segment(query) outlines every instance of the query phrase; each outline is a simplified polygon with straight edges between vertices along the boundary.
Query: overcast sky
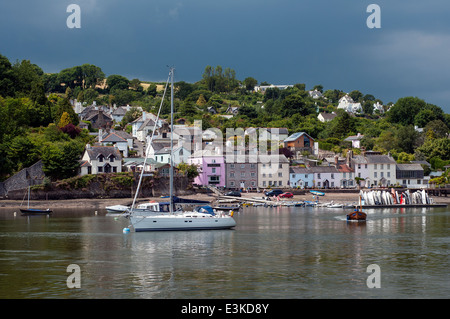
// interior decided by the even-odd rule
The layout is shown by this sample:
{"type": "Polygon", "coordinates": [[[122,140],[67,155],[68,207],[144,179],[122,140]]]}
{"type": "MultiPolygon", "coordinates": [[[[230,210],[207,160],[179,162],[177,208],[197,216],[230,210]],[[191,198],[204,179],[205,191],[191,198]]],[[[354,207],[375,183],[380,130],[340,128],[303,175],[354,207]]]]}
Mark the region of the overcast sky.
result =
{"type": "Polygon", "coordinates": [[[168,74],[167,64],[176,67],[176,81],[194,82],[200,80],[206,65],[229,67],[235,70],[240,81],[249,76],[274,84],[286,84],[305,83],[308,90],[318,83],[326,89],[339,89],[347,92],[358,90],[365,94],[372,94],[387,104],[405,96],[416,96],[443,108],[445,112],[450,113],[450,0],[368,0],[257,0],[59,0],[3,0],[0,4],[0,53],[12,61],[27,59],[41,67],[46,72],[58,72],[62,69],[86,63],[94,64],[102,68],[106,75],[117,74],[149,81],[165,81],[168,74]],[[70,14],[65,11],[72,2],[81,7],[81,29],[69,29],[65,23],[70,14]],[[381,28],[368,29],[366,21],[370,14],[365,11],[371,3],[378,4],[381,10],[381,28]]]}

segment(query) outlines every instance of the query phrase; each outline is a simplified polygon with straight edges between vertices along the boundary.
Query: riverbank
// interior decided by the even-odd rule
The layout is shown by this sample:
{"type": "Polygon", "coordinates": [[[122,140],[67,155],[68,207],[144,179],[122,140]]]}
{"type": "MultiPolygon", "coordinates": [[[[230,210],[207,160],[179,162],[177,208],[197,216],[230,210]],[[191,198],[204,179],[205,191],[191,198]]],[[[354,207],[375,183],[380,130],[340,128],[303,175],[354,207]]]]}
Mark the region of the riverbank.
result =
{"type": "MultiPolygon", "coordinates": [[[[131,205],[132,201],[132,198],[106,198],[102,199],[78,199],[56,200],[30,200],[30,207],[35,207],[56,209],[69,208],[78,208],[102,210],[107,206],[116,205],[131,205]]],[[[318,197],[320,202],[349,203],[358,203],[358,197],[357,193],[326,193],[326,195],[318,197]]],[[[200,193],[192,195],[184,195],[182,198],[208,201],[217,204],[217,197],[213,194],[205,194],[200,193]]],[[[17,200],[0,200],[0,208],[18,208],[27,206],[27,201],[17,200]]],[[[289,199],[280,199],[283,201],[309,201],[313,200],[313,195],[309,193],[302,195],[294,195],[294,197],[289,199]]],[[[450,197],[443,197],[431,196],[437,204],[450,204],[450,197]]],[[[167,201],[167,198],[155,197],[149,197],[147,198],[138,198],[138,202],[145,202],[150,200],[159,201],[167,201]]],[[[260,198],[264,195],[261,193],[242,193],[242,198],[251,198],[255,197],[260,198]]]]}

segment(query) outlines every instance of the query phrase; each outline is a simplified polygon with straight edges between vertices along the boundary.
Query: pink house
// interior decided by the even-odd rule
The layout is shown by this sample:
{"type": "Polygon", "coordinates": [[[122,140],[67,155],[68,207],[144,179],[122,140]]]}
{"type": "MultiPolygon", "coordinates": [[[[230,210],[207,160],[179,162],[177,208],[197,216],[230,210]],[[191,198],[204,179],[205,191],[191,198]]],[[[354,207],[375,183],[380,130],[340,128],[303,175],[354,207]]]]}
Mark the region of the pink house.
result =
{"type": "Polygon", "coordinates": [[[194,184],[207,186],[208,185],[220,187],[225,187],[225,176],[226,178],[224,156],[220,154],[215,154],[215,152],[207,150],[196,151],[188,160],[188,163],[197,165],[199,174],[194,180],[194,184]]]}

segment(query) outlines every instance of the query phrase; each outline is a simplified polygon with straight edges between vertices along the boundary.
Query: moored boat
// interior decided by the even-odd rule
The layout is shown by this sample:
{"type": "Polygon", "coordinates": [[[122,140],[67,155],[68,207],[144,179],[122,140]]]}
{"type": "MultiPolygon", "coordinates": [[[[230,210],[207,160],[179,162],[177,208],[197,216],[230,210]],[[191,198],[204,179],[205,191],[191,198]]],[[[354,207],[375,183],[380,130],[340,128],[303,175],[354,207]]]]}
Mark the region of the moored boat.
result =
{"type": "Polygon", "coordinates": [[[361,196],[359,198],[360,209],[359,211],[356,207],[354,211],[348,214],[347,215],[347,221],[365,221],[367,217],[367,214],[362,211],[361,196]]]}

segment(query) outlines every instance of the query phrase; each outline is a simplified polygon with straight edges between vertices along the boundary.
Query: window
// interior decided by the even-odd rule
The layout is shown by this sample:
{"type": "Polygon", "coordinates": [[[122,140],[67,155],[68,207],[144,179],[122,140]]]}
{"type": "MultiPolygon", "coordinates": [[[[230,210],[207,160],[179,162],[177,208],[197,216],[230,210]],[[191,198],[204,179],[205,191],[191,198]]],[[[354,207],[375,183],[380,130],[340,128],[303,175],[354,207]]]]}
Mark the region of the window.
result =
{"type": "Polygon", "coordinates": [[[377,169],[377,164],[374,164],[374,169],[377,169]]]}
{"type": "Polygon", "coordinates": [[[390,177],[390,172],[388,170],[387,175],[387,177],[390,177]]]}
{"type": "Polygon", "coordinates": [[[331,187],[334,187],[334,182],[331,182],[331,187]]]}
{"type": "Polygon", "coordinates": [[[278,175],[278,177],[282,177],[282,172],[279,172],[278,175]]]}
{"type": "Polygon", "coordinates": [[[112,155],[110,157],[110,161],[111,163],[114,162],[115,157],[112,155]]]}
{"type": "Polygon", "coordinates": [[[235,182],[233,181],[231,181],[230,184],[231,187],[234,187],[235,186],[235,182]]]}
{"type": "Polygon", "coordinates": [[[215,174],[216,172],[216,168],[212,168],[212,173],[215,174]]]}
{"type": "Polygon", "coordinates": [[[99,162],[103,162],[104,156],[103,155],[99,155],[98,160],[99,162]]]}
{"type": "Polygon", "coordinates": [[[233,178],[235,177],[235,173],[234,172],[230,172],[230,177],[234,177],[233,178]]]}
{"type": "Polygon", "coordinates": [[[345,180],[346,176],[346,172],[343,173],[343,177],[345,180]]]}
{"type": "MultiPolygon", "coordinates": [[[[322,178],[321,177],[321,174],[319,172],[318,174],[318,179],[322,178]]],[[[320,185],[319,184],[319,186],[320,186],[320,185]]]]}
{"type": "Polygon", "coordinates": [[[384,169],[384,164],[380,164],[380,169],[384,169]]]}
{"type": "Polygon", "coordinates": [[[113,166],[112,168],[114,173],[118,172],[117,171],[117,167],[113,166]]]}
{"type": "Polygon", "coordinates": [[[269,172],[269,178],[273,177],[272,176],[271,172],[270,174],[269,172]]]}
{"type": "Polygon", "coordinates": [[[334,175],[335,174],[331,173],[331,179],[334,179],[334,175]]]}
{"type": "Polygon", "coordinates": [[[230,168],[234,168],[233,169],[235,168],[235,164],[230,164],[230,168]]]}
{"type": "Polygon", "coordinates": [[[251,172],[251,177],[256,177],[256,173],[255,172],[251,172]]]}
{"type": "Polygon", "coordinates": [[[264,174],[263,172],[262,177],[265,178],[266,176],[265,172],[264,174]]]}
{"type": "Polygon", "coordinates": [[[103,167],[102,166],[98,166],[98,171],[99,173],[103,172],[103,167]]]}
{"type": "Polygon", "coordinates": [[[240,176],[243,177],[245,177],[245,172],[241,172],[240,176]]]}
{"type": "Polygon", "coordinates": [[[380,175],[381,178],[385,177],[384,176],[384,172],[381,172],[380,175]]]}
{"type": "Polygon", "coordinates": [[[266,187],[267,186],[266,181],[263,181],[263,187],[266,187]]]}
{"type": "Polygon", "coordinates": [[[374,172],[374,177],[377,178],[377,172],[374,172]]]}
{"type": "Polygon", "coordinates": [[[387,164],[387,169],[390,169],[390,164],[387,164]]]}
{"type": "Polygon", "coordinates": [[[279,164],[279,168],[282,169],[282,164],[279,164]]]}
{"type": "Polygon", "coordinates": [[[279,183],[279,186],[282,186],[282,181],[279,181],[278,185],[279,183]]]}
{"type": "Polygon", "coordinates": [[[245,164],[241,164],[241,168],[244,169],[245,168],[245,164]]]}
{"type": "Polygon", "coordinates": [[[251,184],[254,188],[256,186],[256,182],[254,181],[252,181],[251,184]]]}
{"type": "Polygon", "coordinates": [[[256,166],[255,164],[251,164],[250,166],[253,170],[254,168],[255,170],[256,166]]]}

